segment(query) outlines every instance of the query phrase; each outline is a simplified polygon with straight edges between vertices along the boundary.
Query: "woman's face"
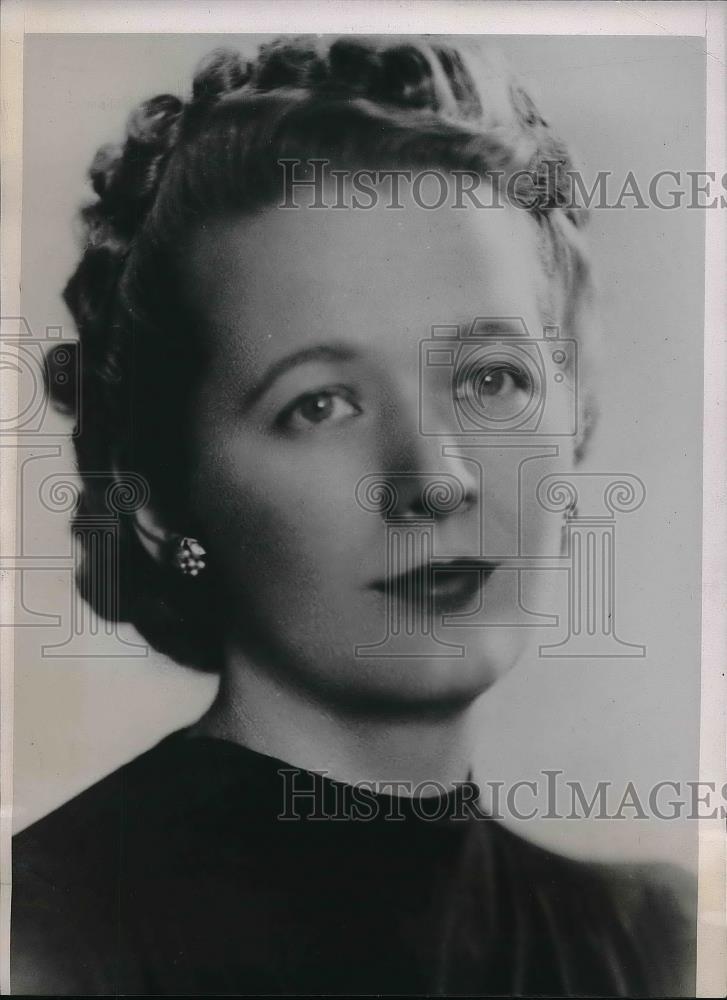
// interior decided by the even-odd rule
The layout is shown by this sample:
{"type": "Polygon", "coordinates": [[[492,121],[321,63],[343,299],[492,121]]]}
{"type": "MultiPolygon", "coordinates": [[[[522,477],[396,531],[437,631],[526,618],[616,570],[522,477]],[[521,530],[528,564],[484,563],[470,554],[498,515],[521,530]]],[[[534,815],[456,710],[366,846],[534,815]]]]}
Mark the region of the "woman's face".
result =
{"type": "Polygon", "coordinates": [[[518,571],[511,557],[559,554],[560,519],[541,509],[534,497],[537,480],[570,462],[572,437],[546,437],[568,423],[573,387],[554,379],[551,345],[545,344],[536,295],[541,279],[533,221],[518,209],[389,209],[382,200],[372,210],[275,209],[206,224],[185,247],[182,276],[192,315],[210,346],[211,361],[193,403],[194,457],[190,511],[209,556],[207,573],[215,574],[226,596],[229,643],[290,682],[348,703],[430,707],[471,700],[515,662],[536,619],[527,612],[553,611],[542,598],[550,572],[518,571]],[[452,510],[435,509],[424,490],[436,480],[444,481],[462,501],[452,510]],[[549,394],[537,428],[513,420],[534,394],[549,394]],[[526,359],[540,356],[545,388],[533,384],[526,359]],[[512,345],[518,330],[514,317],[523,320],[530,336],[512,345]],[[492,320],[471,339],[470,326],[477,317],[492,320]],[[376,505],[384,494],[395,501],[387,510],[376,505]],[[517,431],[507,437],[492,433],[493,426],[517,431]],[[459,326],[434,337],[432,327],[459,326]]]}

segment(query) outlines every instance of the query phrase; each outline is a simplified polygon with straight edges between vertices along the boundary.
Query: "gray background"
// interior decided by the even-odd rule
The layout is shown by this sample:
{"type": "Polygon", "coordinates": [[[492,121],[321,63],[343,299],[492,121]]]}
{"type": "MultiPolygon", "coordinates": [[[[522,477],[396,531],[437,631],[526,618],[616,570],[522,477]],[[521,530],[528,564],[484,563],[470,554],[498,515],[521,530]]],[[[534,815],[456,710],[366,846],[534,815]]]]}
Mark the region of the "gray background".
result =
{"type": "MultiPolygon", "coordinates": [[[[644,796],[656,780],[688,781],[698,778],[700,664],[702,343],[704,282],[704,211],[659,209],[594,210],[589,235],[601,291],[605,349],[601,423],[583,469],[639,475],[647,487],[647,504],[618,521],[617,614],[621,638],[647,645],[645,659],[525,661],[483,698],[476,777],[482,780],[536,779],[543,768],[559,768],[587,784],[606,779],[622,789],[631,780],[644,796]]],[[[25,49],[22,310],[37,337],[50,325],[73,331],[59,293],[77,258],[72,217],[88,192],[84,173],[98,145],[120,138],[128,112],[138,101],[160,92],[188,94],[193,66],[212,46],[226,43],[252,52],[259,40],[251,36],[27,35],[25,49]]],[[[68,658],[43,655],[41,645],[61,641],[65,626],[38,627],[30,614],[16,636],[14,822],[18,830],[202,711],[214,692],[214,680],[177,667],[155,654],[120,658],[116,640],[88,634],[68,658]]],[[[586,179],[605,168],[620,181],[632,169],[643,189],[656,171],[704,169],[704,54],[697,38],[501,36],[496,43],[529,85],[544,114],[576,151],[586,179]]],[[[695,822],[626,821],[545,821],[520,824],[520,832],[571,853],[603,857],[660,857],[695,866],[697,833],[695,822]]],[[[22,545],[39,559],[68,552],[67,512],[49,512],[36,500],[40,477],[72,468],[70,441],[38,436],[36,452],[22,452],[22,545]],[[61,448],[59,456],[41,457],[50,442],[61,448]]],[[[25,574],[25,604],[35,612],[58,613],[71,602],[70,574],[65,567],[25,574]]],[[[62,418],[49,414],[42,431],[64,431],[62,418]]],[[[553,634],[537,633],[533,643],[555,641],[553,634]]],[[[128,628],[120,630],[129,642],[141,642],[128,628]]]]}

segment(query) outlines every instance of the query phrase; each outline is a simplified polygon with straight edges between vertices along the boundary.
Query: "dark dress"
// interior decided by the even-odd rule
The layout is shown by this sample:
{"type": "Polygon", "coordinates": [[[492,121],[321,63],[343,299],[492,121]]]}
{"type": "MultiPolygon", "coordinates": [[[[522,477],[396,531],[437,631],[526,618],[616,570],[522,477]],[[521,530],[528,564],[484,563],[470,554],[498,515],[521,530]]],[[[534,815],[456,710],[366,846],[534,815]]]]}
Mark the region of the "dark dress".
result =
{"type": "Polygon", "coordinates": [[[471,784],[425,804],[429,819],[407,799],[370,794],[353,799],[351,788],[219,739],[192,737],[182,729],[14,838],[11,985],[14,992],[86,995],[337,994],[627,996],[694,995],[694,920],[665,882],[663,867],[607,866],[569,860],[524,841],[492,820],[477,818],[470,808],[471,784]]]}

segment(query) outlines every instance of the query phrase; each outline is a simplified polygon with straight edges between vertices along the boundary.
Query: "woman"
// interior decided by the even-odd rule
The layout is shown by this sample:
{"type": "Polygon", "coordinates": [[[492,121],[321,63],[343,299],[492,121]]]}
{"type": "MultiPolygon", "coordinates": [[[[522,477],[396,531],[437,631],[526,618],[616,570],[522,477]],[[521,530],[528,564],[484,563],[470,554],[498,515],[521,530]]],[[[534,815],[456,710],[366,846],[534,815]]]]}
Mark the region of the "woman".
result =
{"type": "MultiPolygon", "coordinates": [[[[593,356],[590,285],[581,222],[551,166],[568,158],[526,94],[501,73],[451,48],[423,40],[301,39],[264,46],[254,64],[218,51],[199,69],[190,101],[160,95],[132,114],[124,147],[101,149],[90,170],[97,200],[84,210],[88,244],[65,293],[81,337],[83,418],[75,441],[84,490],[80,514],[107,513],[108,478],[142,477],[146,502],[121,516],[118,610],[153,646],[183,664],[221,673],[219,696],[206,714],[20,835],[15,848],[12,985],[16,993],[221,993],[655,995],[690,992],[693,920],[682,913],[661,872],[575,863],[533,846],[482,816],[470,778],[473,703],[525,650],[517,552],[536,559],[558,553],[561,527],[517,476],[527,458],[541,479],[567,470],[582,457],[594,413],[588,359],[593,356]],[[580,349],[577,394],[574,350],[538,348],[544,326],[580,349]]],[[[105,569],[91,551],[78,586],[100,613],[112,613],[98,576],[105,569]]],[[[525,604],[538,606],[540,578],[525,604]]]]}

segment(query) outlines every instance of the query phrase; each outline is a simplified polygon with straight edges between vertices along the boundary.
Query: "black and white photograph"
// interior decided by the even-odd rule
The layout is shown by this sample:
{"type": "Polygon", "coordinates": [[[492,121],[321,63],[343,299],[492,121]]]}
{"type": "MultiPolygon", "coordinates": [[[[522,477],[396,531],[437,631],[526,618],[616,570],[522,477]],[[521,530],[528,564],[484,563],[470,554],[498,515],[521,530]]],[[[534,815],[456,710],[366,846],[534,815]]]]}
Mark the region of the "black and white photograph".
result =
{"type": "Polygon", "coordinates": [[[2,514],[1,993],[16,996],[715,996],[727,991],[725,932],[725,336],[725,6],[717,3],[509,3],[7,2],[3,11],[2,514]]]}

